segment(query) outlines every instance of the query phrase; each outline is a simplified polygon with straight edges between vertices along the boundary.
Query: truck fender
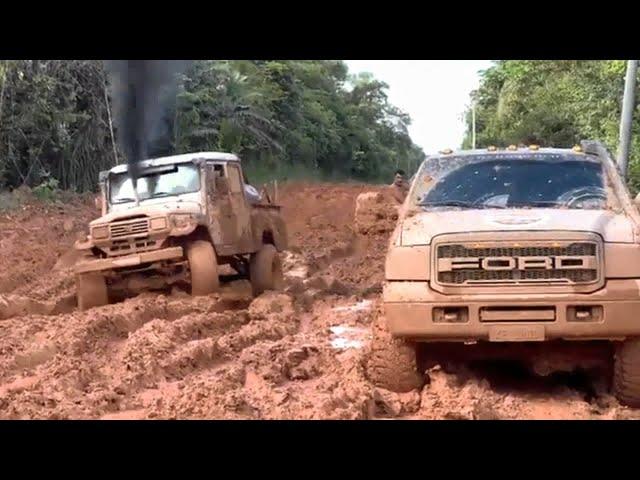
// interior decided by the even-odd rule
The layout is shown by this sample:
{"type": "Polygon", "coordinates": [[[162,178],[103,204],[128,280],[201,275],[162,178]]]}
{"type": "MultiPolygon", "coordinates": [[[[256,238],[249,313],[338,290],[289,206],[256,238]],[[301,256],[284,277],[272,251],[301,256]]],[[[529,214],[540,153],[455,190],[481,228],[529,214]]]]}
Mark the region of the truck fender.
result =
{"type": "Polygon", "coordinates": [[[268,243],[273,243],[278,251],[284,251],[287,247],[287,235],[285,221],[278,215],[268,214],[265,212],[254,212],[251,217],[254,244],[258,246],[263,244],[266,236],[268,239],[268,243]]]}

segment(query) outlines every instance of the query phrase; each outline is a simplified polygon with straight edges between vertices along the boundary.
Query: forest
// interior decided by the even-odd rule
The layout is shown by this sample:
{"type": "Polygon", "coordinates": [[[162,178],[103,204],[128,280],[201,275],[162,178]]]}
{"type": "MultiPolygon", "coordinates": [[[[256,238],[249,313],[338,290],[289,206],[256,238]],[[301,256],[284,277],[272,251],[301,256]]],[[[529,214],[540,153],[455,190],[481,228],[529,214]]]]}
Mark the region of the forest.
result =
{"type": "MultiPolygon", "coordinates": [[[[408,133],[411,118],[390,103],[387,96],[388,85],[366,73],[352,75],[343,61],[251,61],[197,60],[179,75],[175,98],[163,114],[166,133],[153,152],[157,156],[209,150],[232,152],[239,154],[252,181],[275,179],[349,179],[374,182],[389,181],[395,168],[415,169],[424,158],[422,150],[413,143],[408,133]]],[[[118,129],[114,122],[109,76],[101,60],[2,60],[0,64],[0,190],[10,190],[22,186],[51,188],[81,192],[95,189],[99,172],[126,161],[118,145],[118,129]]]]}
{"type": "MultiPolygon", "coordinates": [[[[494,62],[492,67],[482,72],[480,87],[471,94],[471,102],[476,104],[476,146],[480,148],[492,145],[504,147],[513,144],[537,144],[541,146],[570,147],[584,139],[598,140],[604,143],[615,156],[617,150],[626,64],[625,60],[563,61],[508,60],[494,62]]],[[[640,189],[640,118],[635,114],[630,149],[629,186],[635,193],[640,189]]],[[[467,134],[463,143],[464,149],[472,146],[472,117],[470,109],[466,114],[467,134]]]]}
{"type": "MultiPolygon", "coordinates": [[[[153,152],[155,156],[204,150],[228,151],[240,155],[253,182],[274,179],[350,179],[372,182],[388,181],[395,167],[413,171],[425,156],[408,134],[411,117],[390,103],[387,96],[388,85],[369,74],[351,74],[344,62],[329,60],[296,61],[278,60],[197,60],[179,76],[177,93],[163,117],[167,135],[153,152]]],[[[24,185],[31,187],[45,186],[80,192],[95,189],[98,172],[126,160],[117,143],[118,129],[114,122],[109,77],[102,60],[4,60],[0,62],[0,190],[9,190],[24,185]]],[[[570,147],[583,139],[597,139],[616,152],[626,61],[552,60],[496,60],[491,68],[481,72],[481,85],[470,97],[476,108],[476,146],[536,143],[542,146],[570,147]]],[[[640,191],[640,118],[634,118],[629,183],[633,191],[640,191]]],[[[471,147],[471,111],[466,113],[467,131],[462,147],[471,147]]]]}

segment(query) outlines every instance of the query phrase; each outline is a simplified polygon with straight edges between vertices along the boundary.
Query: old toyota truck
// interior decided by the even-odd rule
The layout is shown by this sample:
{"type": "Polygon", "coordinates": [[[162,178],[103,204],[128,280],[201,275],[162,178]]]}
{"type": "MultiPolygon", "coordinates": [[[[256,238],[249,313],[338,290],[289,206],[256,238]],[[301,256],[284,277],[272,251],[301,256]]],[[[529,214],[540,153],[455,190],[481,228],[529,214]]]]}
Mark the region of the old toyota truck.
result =
{"type": "Polygon", "coordinates": [[[609,153],[598,142],[584,142],[572,149],[548,149],[535,146],[453,152],[448,151],[426,158],[416,175],[391,238],[386,263],[386,278],[383,295],[383,311],[373,326],[372,348],[367,371],[373,383],[393,391],[407,391],[420,386],[424,380],[416,365],[425,349],[470,349],[481,343],[505,354],[512,345],[549,346],[550,342],[576,346],[601,341],[613,355],[613,392],[623,404],[640,407],[640,214],[609,153]]]}
{"type": "Polygon", "coordinates": [[[112,296],[133,293],[148,289],[159,289],[182,283],[195,295],[206,295],[214,292],[219,288],[221,266],[227,265],[239,275],[249,279],[256,295],[266,290],[278,290],[282,285],[282,267],[279,255],[287,246],[286,226],[281,215],[280,208],[266,191],[260,202],[250,202],[244,190],[244,177],[240,160],[233,153],[203,152],[147,160],[139,163],[139,176],[135,191],[126,165],[120,165],[100,174],[100,206],[103,215],[90,223],[87,238],[74,244],[81,257],[75,266],[78,307],[84,309],[107,304],[112,296]]]}

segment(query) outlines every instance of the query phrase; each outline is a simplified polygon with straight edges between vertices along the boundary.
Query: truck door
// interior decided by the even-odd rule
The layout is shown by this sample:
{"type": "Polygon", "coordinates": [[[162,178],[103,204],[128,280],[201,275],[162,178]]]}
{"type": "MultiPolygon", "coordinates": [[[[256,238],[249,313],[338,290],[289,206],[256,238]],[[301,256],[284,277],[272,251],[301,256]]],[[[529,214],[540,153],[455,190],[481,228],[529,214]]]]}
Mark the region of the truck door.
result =
{"type": "Polygon", "coordinates": [[[229,192],[232,211],[235,218],[235,235],[236,241],[240,243],[239,248],[246,249],[248,244],[251,240],[250,215],[249,206],[246,199],[244,191],[244,186],[239,165],[232,163],[227,163],[227,169],[229,184],[229,192]]]}
{"type": "Polygon", "coordinates": [[[216,247],[224,249],[224,245],[233,245],[236,241],[233,210],[232,207],[228,179],[225,174],[224,164],[207,163],[206,168],[206,208],[210,234],[216,247]]]}

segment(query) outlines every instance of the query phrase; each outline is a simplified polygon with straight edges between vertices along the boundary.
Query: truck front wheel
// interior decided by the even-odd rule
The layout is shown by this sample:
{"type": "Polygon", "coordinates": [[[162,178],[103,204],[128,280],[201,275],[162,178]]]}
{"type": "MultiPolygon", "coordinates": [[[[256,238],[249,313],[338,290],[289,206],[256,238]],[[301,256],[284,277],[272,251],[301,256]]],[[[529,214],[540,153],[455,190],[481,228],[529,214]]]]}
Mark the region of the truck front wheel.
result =
{"type": "Polygon", "coordinates": [[[403,393],[420,388],[424,385],[424,378],[418,371],[416,357],[416,344],[400,338],[393,337],[387,328],[384,315],[378,312],[373,327],[370,355],[367,364],[367,375],[370,381],[376,386],[399,393],[403,393]]]}
{"type": "Polygon", "coordinates": [[[189,243],[186,247],[186,253],[189,265],[191,285],[191,294],[194,296],[203,296],[213,293],[219,289],[219,283],[218,264],[216,254],[212,244],[209,241],[197,240],[189,243]]]}
{"type": "Polygon", "coordinates": [[[254,295],[257,296],[267,290],[281,290],[284,282],[283,277],[282,263],[276,248],[270,244],[265,244],[259,251],[251,255],[250,264],[250,279],[254,295]]]}
{"type": "Polygon", "coordinates": [[[102,306],[108,304],[108,292],[105,277],[100,273],[87,273],[85,274],[81,274],[76,277],[77,289],[77,300],[79,309],[83,311],[95,307],[102,306]]]}
{"type": "Polygon", "coordinates": [[[617,347],[615,355],[614,364],[613,390],[616,397],[621,403],[627,406],[636,408],[640,407],[640,338],[630,339],[625,341],[617,347]]]}

